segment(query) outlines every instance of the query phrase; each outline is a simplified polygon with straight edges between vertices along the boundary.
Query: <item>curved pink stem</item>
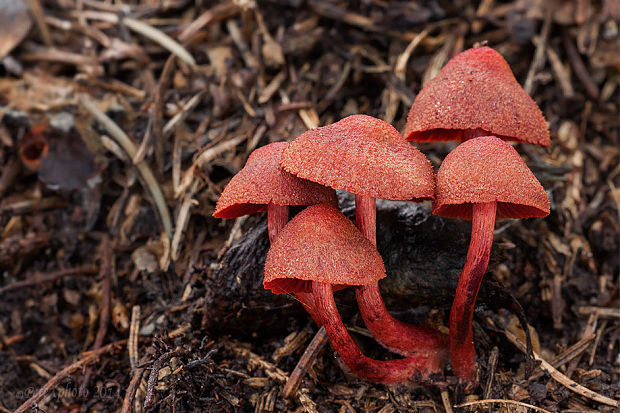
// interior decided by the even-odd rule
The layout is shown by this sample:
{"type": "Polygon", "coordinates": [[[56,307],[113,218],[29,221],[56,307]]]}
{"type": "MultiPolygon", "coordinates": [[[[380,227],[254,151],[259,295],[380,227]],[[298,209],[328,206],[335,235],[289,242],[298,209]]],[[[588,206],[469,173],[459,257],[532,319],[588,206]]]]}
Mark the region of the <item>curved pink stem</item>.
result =
{"type": "Polygon", "coordinates": [[[356,219],[356,226],[364,236],[370,240],[372,244],[376,247],[377,243],[376,238],[376,198],[368,196],[355,195],[356,219]]]}
{"type": "Polygon", "coordinates": [[[270,202],[267,207],[268,221],[268,231],[270,243],[274,243],[273,242],[279,233],[284,227],[288,221],[289,213],[289,207],[285,205],[276,205],[270,202]]]}
{"type": "Polygon", "coordinates": [[[450,315],[450,356],[454,372],[457,377],[472,383],[476,383],[476,375],[475,350],[473,341],[472,320],[475,303],[481,282],[488,265],[493,239],[493,233],[497,206],[496,202],[473,204],[472,231],[466,262],[460,275],[458,284],[450,315]]]}
{"type": "MultiPolygon", "coordinates": [[[[443,335],[434,329],[407,324],[396,319],[391,315],[385,305],[380,293],[378,283],[356,287],[356,296],[361,315],[366,325],[377,341],[387,348],[401,355],[408,356],[422,354],[427,355],[431,358],[437,372],[440,369],[447,355],[447,340],[443,335]]],[[[356,225],[365,236],[376,246],[376,200],[372,197],[356,195],[356,225]]]]}
{"type": "Polygon", "coordinates": [[[356,287],[356,296],[360,312],[368,329],[383,346],[397,353],[405,356],[418,355],[427,355],[434,363],[435,371],[440,371],[448,355],[447,338],[436,330],[428,327],[417,326],[399,321],[390,314],[381,297],[378,282],[371,285],[356,287]]]}
{"type": "Polygon", "coordinates": [[[490,133],[480,128],[476,128],[478,129],[466,129],[461,131],[461,142],[464,142],[468,140],[483,136],[488,136],[490,133]]]}
{"type": "Polygon", "coordinates": [[[384,361],[378,361],[365,356],[351,337],[343,324],[335,303],[331,284],[313,282],[313,294],[315,298],[316,307],[333,347],[347,366],[356,374],[361,377],[379,383],[399,383],[418,378],[425,377],[433,371],[428,368],[428,357],[419,355],[403,359],[384,361]]]}

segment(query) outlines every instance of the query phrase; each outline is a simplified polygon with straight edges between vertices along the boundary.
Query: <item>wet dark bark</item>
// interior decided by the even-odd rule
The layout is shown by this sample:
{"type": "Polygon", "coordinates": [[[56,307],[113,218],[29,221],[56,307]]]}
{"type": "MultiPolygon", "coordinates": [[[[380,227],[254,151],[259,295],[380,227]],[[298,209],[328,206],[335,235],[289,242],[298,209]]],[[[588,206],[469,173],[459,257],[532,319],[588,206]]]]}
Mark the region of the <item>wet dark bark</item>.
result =
{"type": "MultiPolygon", "coordinates": [[[[450,308],[458,277],[465,259],[470,231],[470,223],[431,215],[430,205],[377,200],[377,230],[378,248],[384,260],[388,277],[379,283],[387,306],[399,319],[409,322],[419,322],[430,309],[436,308],[446,311],[450,308]]],[[[208,327],[218,331],[257,333],[290,328],[291,323],[306,323],[308,318],[293,296],[275,295],[262,287],[264,261],[269,247],[267,232],[266,217],[256,217],[244,236],[225,253],[218,268],[207,282],[209,308],[208,327]]],[[[345,321],[357,311],[354,295],[348,290],[336,294],[336,300],[345,321]]],[[[341,208],[349,218],[354,218],[354,208],[350,197],[341,197],[341,208]]],[[[484,303],[485,294],[483,290],[479,302],[484,303]]]]}

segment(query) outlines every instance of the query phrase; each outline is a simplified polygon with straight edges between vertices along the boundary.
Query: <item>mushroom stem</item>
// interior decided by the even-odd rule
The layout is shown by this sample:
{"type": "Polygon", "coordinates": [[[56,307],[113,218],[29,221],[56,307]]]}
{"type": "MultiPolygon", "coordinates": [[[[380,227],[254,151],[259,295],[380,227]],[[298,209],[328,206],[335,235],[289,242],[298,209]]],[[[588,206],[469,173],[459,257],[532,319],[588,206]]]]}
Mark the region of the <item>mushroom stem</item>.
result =
{"type": "Polygon", "coordinates": [[[387,384],[404,382],[416,377],[420,378],[428,375],[429,371],[426,366],[428,361],[427,356],[419,355],[398,360],[381,361],[372,359],[364,355],[346,329],[335,304],[332,288],[330,284],[318,282],[312,282],[315,303],[332,345],[343,361],[354,373],[361,377],[375,382],[387,384]]]}
{"type": "Polygon", "coordinates": [[[490,133],[480,128],[476,128],[478,129],[466,129],[462,130],[461,141],[462,142],[479,137],[484,136],[488,136],[490,133]]]}
{"type": "Polygon", "coordinates": [[[318,326],[322,326],[321,320],[320,316],[315,309],[315,303],[314,296],[312,292],[296,292],[295,296],[300,303],[306,311],[311,317],[318,326]]]}
{"type": "MultiPolygon", "coordinates": [[[[446,340],[440,333],[432,329],[408,324],[395,319],[389,312],[382,299],[378,283],[356,287],[356,296],[359,309],[366,326],[378,342],[387,348],[401,355],[408,356],[422,354],[428,355],[435,369],[439,370],[446,356],[446,340]]],[[[374,197],[356,195],[356,224],[359,230],[376,246],[376,202],[374,197]]]]}
{"type": "Polygon", "coordinates": [[[286,205],[277,205],[270,202],[268,205],[268,232],[270,243],[274,243],[273,242],[279,233],[284,227],[288,221],[289,211],[289,207],[286,205]]]}
{"type": "Polygon", "coordinates": [[[450,315],[450,355],[453,369],[456,376],[470,382],[476,382],[475,350],[473,341],[472,320],[476,299],[482,279],[488,265],[493,239],[493,233],[497,207],[497,203],[493,201],[488,203],[473,203],[472,228],[470,243],[465,264],[461,272],[450,315]]]}
{"type": "Polygon", "coordinates": [[[359,195],[355,194],[356,221],[356,226],[364,236],[370,240],[375,247],[377,246],[376,237],[376,200],[374,197],[359,195]]]}
{"type": "MultiPolygon", "coordinates": [[[[285,205],[277,205],[270,202],[267,209],[268,217],[268,232],[271,245],[288,221],[289,213],[289,206],[285,205]]],[[[320,317],[314,309],[314,298],[311,292],[297,292],[295,295],[297,299],[315,322],[317,325],[321,326],[320,317]]]]}
{"type": "Polygon", "coordinates": [[[432,362],[435,370],[439,371],[447,355],[447,339],[437,331],[431,328],[404,323],[396,319],[390,314],[381,297],[378,283],[369,285],[356,287],[356,296],[359,308],[366,325],[378,342],[388,349],[405,356],[423,354],[427,355],[432,362]]]}

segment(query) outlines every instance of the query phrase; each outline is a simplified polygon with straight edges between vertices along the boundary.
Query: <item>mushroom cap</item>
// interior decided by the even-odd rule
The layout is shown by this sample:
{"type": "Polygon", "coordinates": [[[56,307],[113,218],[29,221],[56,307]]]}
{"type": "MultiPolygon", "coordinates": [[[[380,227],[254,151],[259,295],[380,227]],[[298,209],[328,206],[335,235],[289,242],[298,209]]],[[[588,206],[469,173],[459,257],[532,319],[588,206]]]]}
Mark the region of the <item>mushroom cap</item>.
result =
{"type": "Polygon", "coordinates": [[[422,88],[410,109],[407,119],[404,135],[407,140],[428,141],[462,140],[462,131],[469,129],[481,129],[504,140],[521,141],[547,146],[550,142],[548,128],[542,113],[534,101],[517,82],[508,64],[498,52],[488,47],[479,47],[464,51],[453,57],[437,75],[422,88]]]}
{"type": "Polygon", "coordinates": [[[310,205],[320,203],[325,203],[337,205],[337,197],[333,190],[313,182],[298,178],[284,171],[280,166],[281,152],[288,146],[288,142],[276,142],[261,147],[252,152],[247,161],[245,167],[234,176],[223,191],[219,199],[213,217],[218,218],[233,218],[266,210],[267,206],[271,202],[277,205],[310,205]]]}
{"type": "Polygon", "coordinates": [[[395,200],[432,199],[434,192],[434,174],[431,164],[423,154],[403,139],[396,129],[386,122],[367,115],[352,115],[330,125],[307,131],[294,140],[283,152],[281,164],[285,170],[299,177],[310,180],[335,189],[343,189],[354,194],[395,200]]]}
{"type": "Polygon", "coordinates": [[[522,218],[547,216],[550,211],[550,201],[544,189],[514,148],[503,140],[493,136],[473,138],[461,144],[446,156],[438,171],[436,196],[433,206],[433,214],[453,218],[472,219],[472,204],[497,201],[497,218],[522,218]]]}
{"type": "Polygon", "coordinates": [[[311,281],[330,283],[337,288],[354,285],[366,285],[375,283],[386,276],[384,264],[377,250],[367,238],[337,208],[322,204],[308,207],[293,218],[283,229],[273,243],[267,255],[265,266],[264,287],[277,294],[311,291],[311,281]]]}

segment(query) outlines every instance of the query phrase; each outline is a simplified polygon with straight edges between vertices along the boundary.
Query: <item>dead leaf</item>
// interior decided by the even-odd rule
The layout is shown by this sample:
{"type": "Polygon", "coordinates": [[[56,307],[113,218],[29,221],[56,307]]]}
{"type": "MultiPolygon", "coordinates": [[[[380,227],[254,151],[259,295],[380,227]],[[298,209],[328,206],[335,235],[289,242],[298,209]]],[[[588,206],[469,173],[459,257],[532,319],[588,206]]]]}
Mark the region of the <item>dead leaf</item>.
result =
{"type": "Polygon", "coordinates": [[[4,57],[26,37],[32,25],[32,21],[28,11],[28,7],[24,0],[0,0],[0,27],[3,27],[0,31],[0,60],[4,57]]]}

